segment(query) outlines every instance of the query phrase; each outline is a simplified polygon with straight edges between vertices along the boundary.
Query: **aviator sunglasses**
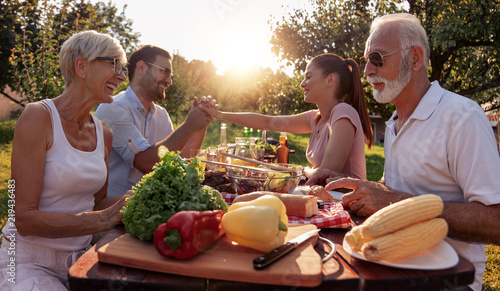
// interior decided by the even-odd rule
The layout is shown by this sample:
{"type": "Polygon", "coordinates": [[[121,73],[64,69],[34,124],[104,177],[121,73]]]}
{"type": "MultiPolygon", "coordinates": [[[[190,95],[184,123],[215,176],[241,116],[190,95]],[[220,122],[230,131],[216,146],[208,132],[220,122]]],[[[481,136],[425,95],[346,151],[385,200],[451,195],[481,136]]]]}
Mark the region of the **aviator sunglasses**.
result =
{"type": "Polygon", "coordinates": [[[377,51],[372,52],[366,57],[364,57],[364,56],[360,58],[360,63],[362,67],[366,66],[368,61],[377,67],[382,67],[384,64],[384,57],[391,55],[404,50],[408,49],[409,48],[404,48],[399,50],[383,55],[377,51]]]}
{"type": "Polygon", "coordinates": [[[124,73],[125,77],[129,76],[128,75],[128,68],[125,66],[123,66],[120,60],[116,58],[102,57],[97,57],[96,60],[110,61],[111,64],[113,64],[115,73],[118,75],[124,73]]]}

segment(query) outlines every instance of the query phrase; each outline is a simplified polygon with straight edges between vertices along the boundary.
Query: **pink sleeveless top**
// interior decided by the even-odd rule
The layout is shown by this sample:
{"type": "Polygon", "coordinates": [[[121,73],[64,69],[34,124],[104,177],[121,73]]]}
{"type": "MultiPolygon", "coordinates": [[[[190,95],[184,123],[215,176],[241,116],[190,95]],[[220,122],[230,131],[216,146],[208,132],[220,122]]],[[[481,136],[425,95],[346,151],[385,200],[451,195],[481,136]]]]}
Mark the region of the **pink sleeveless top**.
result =
{"type": "Polygon", "coordinates": [[[350,105],[346,103],[340,103],[333,108],[329,119],[326,125],[323,129],[319,130],[319,126],[316,121],[316,117],[319,111],[320,110],[313,110],[309,111],[307,120],[311,127],[312,131],[308,146],[306,152],[306,157],[313,167],[316,168],[321,165],[328,142],[330,138],[343,138],[338,136],[330,137],[330,129],[335,122],[342,118],[346,118],[352,123],[355,128],[355,132],[354,141],[348,158],[343,168],[342,173],[351,177],[366,179],[365,141],[362,125],[357,111],[350,105]]]}

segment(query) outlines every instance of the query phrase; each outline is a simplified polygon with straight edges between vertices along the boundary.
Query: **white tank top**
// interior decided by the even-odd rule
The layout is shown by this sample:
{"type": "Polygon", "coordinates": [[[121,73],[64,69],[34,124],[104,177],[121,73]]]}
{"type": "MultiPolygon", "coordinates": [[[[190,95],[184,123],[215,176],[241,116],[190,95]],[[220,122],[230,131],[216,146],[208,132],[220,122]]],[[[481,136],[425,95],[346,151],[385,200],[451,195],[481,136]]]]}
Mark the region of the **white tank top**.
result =
{"type": "MultiPolygon", "coordinates": [[[[39,210],[49,212],[73,214],[93,211],[94,205],[94,194],[102,188],[106,180],[107,172],[104,154],[104,141],[102,125],[99,119],[92,115],[96,131],[97,144],[95,150],[87,152],[75,149],[66,138],[62,126],[59,114],[52,100],[42,100],[49,106],[51,113],[53,136],[53,142],[51,148],[47,151],[39,210]]],[[[31,244],[66,251],[80,250],[88,246],[93,235],[83,235],[83,236],[60,238],[48,238],[32,236],[16,236],[19,240],[31,244]]]]}

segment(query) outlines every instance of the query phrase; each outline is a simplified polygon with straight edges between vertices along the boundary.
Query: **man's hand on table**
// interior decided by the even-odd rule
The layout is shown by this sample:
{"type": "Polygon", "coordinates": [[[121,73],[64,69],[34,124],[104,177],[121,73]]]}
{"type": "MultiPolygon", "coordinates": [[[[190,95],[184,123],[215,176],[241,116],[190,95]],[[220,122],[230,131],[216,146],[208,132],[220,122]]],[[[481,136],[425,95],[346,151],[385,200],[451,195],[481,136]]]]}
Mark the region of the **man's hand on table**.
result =
{"type": "Polygon", "coordinates": [[[338,188],[343,188],[352,189],[353,191],[343,195],[342,200],[344,208],[354,211],[359,216],[369,216],[382,208],[388,206],[389,204],[414,196],[407,193],[394,190],[381,183],[352,178],[342,178],[329,182],[325,187],[326,190],[332,190],[338,188]]]}

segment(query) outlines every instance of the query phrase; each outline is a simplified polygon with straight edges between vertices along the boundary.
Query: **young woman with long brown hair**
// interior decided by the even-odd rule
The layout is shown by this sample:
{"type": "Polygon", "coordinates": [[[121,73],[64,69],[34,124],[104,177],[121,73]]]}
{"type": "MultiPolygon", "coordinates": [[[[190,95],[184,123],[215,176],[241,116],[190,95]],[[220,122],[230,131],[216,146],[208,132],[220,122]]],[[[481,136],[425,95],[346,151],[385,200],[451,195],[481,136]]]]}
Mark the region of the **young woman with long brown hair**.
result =
{"type": "Polygon", "coordinates": [[[366,167],[364,150],[366,142],[370,148],[373,144],[373,133],[370,125],[365,97],[362,87],[358,65],[353,59],[344,59],[334,54],[323,54],[313,58],[307,66],[304,79],[300,85],[304,90],[304,101],[317,104],[318,109],[304,112],[296,115],[276,116],[270,116],[256,113],[222,112],[211,108],[210,113],[212,117],[252,128],[301,134],[311,133],[306,155],[314,170],[327,169],[345,175],[358,178],[366,179],[366,167]]]}

